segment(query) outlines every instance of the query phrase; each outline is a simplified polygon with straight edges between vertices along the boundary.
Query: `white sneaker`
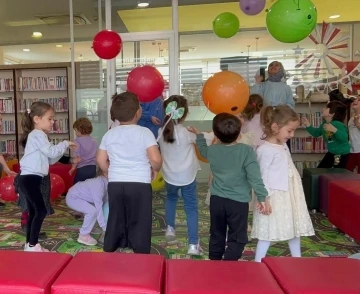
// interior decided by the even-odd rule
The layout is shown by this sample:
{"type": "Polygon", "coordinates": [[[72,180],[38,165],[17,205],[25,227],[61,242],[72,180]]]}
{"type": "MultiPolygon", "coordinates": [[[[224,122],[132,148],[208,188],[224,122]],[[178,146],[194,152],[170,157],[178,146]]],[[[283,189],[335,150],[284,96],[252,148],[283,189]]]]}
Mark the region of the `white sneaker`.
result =
{"type": "Polygon", "coordinates": [[[187,254],[190,255],[200,255],[200,248],[199,244],[189,244],[188,249],[188,250],[187,254]]]}
{"type": "Polygon", "coordinates": [[[167,243],[171,245],[172,244],[176,244],[177,242],[176,238],[175,229],[172,227],[168,225],[166,230],[165,237],[167,243]]]}
{"type": "Polygon", "coordinates": [[[28,243],[25,243],[24,246],[24,250],[25,252],[28,246],[28,243]]]}
{"type": "Polygon", "coordinates": [[[24,251],[29,252],[48,252],[50,251],[46,249],[41,247],[39,243],[37,244],[36,245],[31,247],[27,244],[26,243],[24,251]]]}
{"type": "Polygon", "coordinates": [[[77,240],[77,242],[78,242],[85,245],[91,246],[95,246],[97,243],[97,242],[94,238],[89,235],[91,234],[85,235],[83,235],[79,234],[79,236],[77,240]]]}

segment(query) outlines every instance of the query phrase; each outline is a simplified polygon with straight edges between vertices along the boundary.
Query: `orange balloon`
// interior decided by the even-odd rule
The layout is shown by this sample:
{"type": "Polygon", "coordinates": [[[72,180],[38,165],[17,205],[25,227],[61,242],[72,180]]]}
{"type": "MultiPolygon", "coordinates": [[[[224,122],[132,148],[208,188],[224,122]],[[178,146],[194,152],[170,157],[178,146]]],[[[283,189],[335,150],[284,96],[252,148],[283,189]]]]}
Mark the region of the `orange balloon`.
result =
{"type": "Polygon", "coordinates": [[[241,113],[247,104],[248,102],[250,92],[248,84],[242,76],[236,73],[229,71],[224,71],[216,73],[205,82],[202,92],[202,95],[205,106],[214,114],[225,113],[230,113],[234,115],[241,113]]]}

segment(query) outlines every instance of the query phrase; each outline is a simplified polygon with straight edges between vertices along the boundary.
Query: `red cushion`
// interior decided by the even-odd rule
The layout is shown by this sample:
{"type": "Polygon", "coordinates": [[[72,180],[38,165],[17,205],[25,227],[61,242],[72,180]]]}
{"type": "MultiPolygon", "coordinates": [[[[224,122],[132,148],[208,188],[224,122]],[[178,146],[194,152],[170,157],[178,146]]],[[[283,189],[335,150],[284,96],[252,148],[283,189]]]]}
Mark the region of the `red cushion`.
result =
{"type": "Polygon", "coordinates": [[[140,293],[144,294],[157,293],[161,293],[164,270],[164,258],[159,255],[126,254],[116,253],[103,253],[86,252],[78,253],[59,277],[52,287],[52,294],[70,294],[115,293],[140,293]]]}
{"type": "Polygon", "coordinates": [[[283,294],[283,292],[264,264],[252,262],[210,261],[188,260],[167,260],[166,265],[166,271],[165,294],[206,294],[240,293],[255,294],[261,293],[272,294],[283,294]]]}
{"type": "Polygon", "coordinates": [[[261,261],[267,265],[276,279],[283,289],[285,293],[298,294],[351,294],[360,293],[360,284],[359,280],[360,274],[360,260],[341,258],[307,258],[275,257],[273,258],[265,258],[261,261]]]}
{"type": "Polygon", "coordinates": [[[359,211],[360,203],[360,186],[359,181],[353,180],[343,180],[339,181],[334,181],[329,184],[329,221],[335,225],[339,229],[358,241],[360,241],[360,215],[359,211]]]}
{"type": "Polygon", "coordinates": [[[52,253],[40,253],[17,251],[0,251],[0,293],[13,294],[20,294],[51,293],[51,285],[70,261],[72,256],[68,254],[52,253]]]}

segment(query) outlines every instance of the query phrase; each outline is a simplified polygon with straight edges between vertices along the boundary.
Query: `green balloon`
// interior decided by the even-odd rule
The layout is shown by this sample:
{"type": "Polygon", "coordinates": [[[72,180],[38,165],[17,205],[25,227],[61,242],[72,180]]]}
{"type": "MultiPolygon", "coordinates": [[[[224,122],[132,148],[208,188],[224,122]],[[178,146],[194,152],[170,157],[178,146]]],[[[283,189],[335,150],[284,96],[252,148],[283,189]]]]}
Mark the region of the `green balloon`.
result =
{"type": "Polygon", "coordinates": [[[216,35],[221,38],[228,38],[232,37],[239,31],[240,25],[238,17],[234,14],[229,12],[225,12],[218,15],[213,22],[213,30],[216,35]]]}
{"type": "Polygon", "coordinates": [[[317,10],[313,3],[309,0],[277,0],[272,6],[267,13],[266,22],[267,28],[270,34],[277,40],[284,43],[296,43],[306,38],[313,30],[317,22],[317,10]]]}

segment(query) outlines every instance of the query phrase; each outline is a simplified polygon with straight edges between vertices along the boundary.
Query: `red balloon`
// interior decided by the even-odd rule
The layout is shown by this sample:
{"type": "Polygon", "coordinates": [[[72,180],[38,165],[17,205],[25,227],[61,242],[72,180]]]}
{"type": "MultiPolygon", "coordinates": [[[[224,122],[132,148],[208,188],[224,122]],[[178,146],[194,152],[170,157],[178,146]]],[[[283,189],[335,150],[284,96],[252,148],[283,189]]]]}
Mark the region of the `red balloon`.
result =
{"type": "Polygon", "coordinates": [[[113,31],[109,30],[103,30],[96,34],[93,41],[93,48],[97,56],[103,59],[112,59],[116,57],[120,52],[122,47],[122,42],[121,38],[119,34],[113,31]]]}
{"type": "Polygon", "coordinates": [[[127,91],[131,92],[136,94],[141,102],[150,102],[161,96],[165,87],[165,83],[163,77],[159,71],[155,67],[148,65],[144,65],[146,66],[137,67],[132,70],[129,74],[127,80],[127,91]]]}
{"type": "Polygon", "coordinates": [[[65,185],[64,181],[59,175],[50,173],[51,189],[50,197],[51,195],[51,200],[55,200],[58,198],[64,193],[65,189],[65,185]]]}
{"type": "Polygon", "coordinates": [[[15,191],[14,180],[14,176],[7,176],[0,180],[0,197],[5,201],[13,202],[17,201],[18,196],[17,195],[15,191]]]}

